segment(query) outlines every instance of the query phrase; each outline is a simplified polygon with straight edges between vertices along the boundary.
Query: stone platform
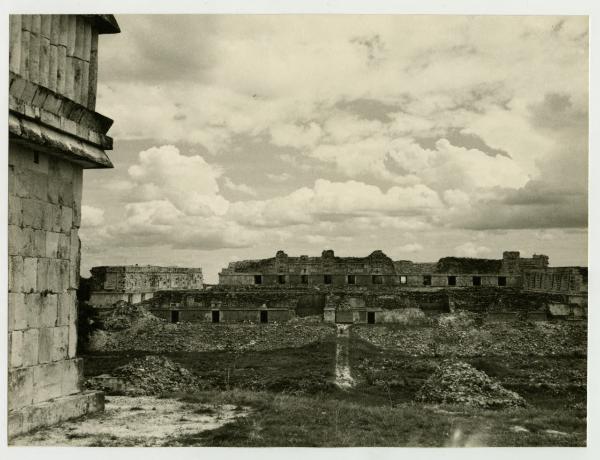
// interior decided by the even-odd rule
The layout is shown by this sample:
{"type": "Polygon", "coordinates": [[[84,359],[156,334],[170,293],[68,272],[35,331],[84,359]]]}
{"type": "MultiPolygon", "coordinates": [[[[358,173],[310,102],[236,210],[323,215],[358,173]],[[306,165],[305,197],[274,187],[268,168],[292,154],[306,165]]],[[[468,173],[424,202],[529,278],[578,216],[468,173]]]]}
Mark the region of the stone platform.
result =
{"type": "Polygon", "coordinates": [[[104,393],[96,391],[88,391],[80,393],[56,398],[55,399],[9,411],[8,416],[9,436],[9,445],[11,438],[38,428],[55,424],[70,419],[78,417],[95,412],[104,410],[104,393]]]}

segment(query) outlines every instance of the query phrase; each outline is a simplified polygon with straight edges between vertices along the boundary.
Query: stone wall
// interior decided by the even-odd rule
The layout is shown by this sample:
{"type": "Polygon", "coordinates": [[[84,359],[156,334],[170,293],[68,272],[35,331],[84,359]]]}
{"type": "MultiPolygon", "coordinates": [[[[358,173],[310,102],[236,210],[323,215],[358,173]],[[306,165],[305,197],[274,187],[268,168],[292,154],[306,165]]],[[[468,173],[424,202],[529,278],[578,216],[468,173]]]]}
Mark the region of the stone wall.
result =
{"type": "Polygon", "coordinates": [[[325,321],[356,322],[368,322],[368,312],[375,312],[374,318],[379,318],[378,312],[412,309],[418,309],[429,316],[451,311],[464,310],[498,316],[505,314],[511,316],[526,313],[544,319],[546,315],[578,317],[585,316],[586,309],[578,305],[576,309],[568,296],[541,292],[524,292],[519,288],[487,286],[457,289],[451,288],[405,288],[384,286],[377,290],[361,287],[332,287],[326,290],[316,287],[308,287],[301,289],[291,287],[285,288],[216,286],[204,291],[182,291],[158,292],[154,298],[140,304],[153,314],[167,320],[198,322],[257,322],[261,320],[261,311],[268,311],[268,321],[286,321],[297,316],[321,316],[325,321]],[[568,313],[558,315],[551,313],[564,310],[568,313]],[[212,316],[214,312],[219,312],[218,321],[212,316]]]}
{"type": "Polygon", "coordinates": [[[9,411],[55,398],[79,392],[81,363],[76,357],[77,331],[76,291],[79,279],[80,242],[78,235],[81,213],[82,167],[11,142],[9,150],[9,295],[8,310],[9,324],[9,411]]]}
{"type": "Polygon", "coordinates": [[[569,294],[587,294],[588,275],[586,267],[552,267],[543,269],[527,270],[524,275],[523,288],[527,291],[569,294]]]}
{"type": "Polygon", "coordinates": [[[291,257],[279,250],[274,258],[233,262],[219,273],[219,284],[234,286],[251,285],[274,286],[330,286],[335,287],[350,286],[366,286],[376,288],[382,286],[397,286],[416,287],[420,286],[441,287],[495,286],[502,287],[521,287],[523,269],[542,268],[548,266],[548,257],[543,255],[535,255],[531,258],[521,258],[518,251],[506,251],[501,259],[486,259],[455,257],[445,257],[434,263],[417,263],[407,260],[393,261],[380,250],[375,251],[366,257],[336,257],[332,250],[324,250],[320,258],[307,256],[291,257]]]}
{"type": "Polygon", "coordinates": [[[103,395],[96,392],[81,393],[82,362],[76,357],[77,335],[76,290],[79,282],[80,244],[78,233],[81,217],[82,174],[84,169],[113,167],[104,150],[112,149],[112,139],[106,135],[113,121],[95,112],[98,34],[115,33],[120,29],[111,15],[34,15],[10,15],[9,65],[8,240],[8,433],[10,437],[42,425],[103,408],[103,395]]]}
{"type": "Polygon", "coordinates": [[[203,288],[203,276],[201,268],[166,267],[153,266],[105,266],[92,268],[90,304],[96,306],[109,306],[121,300],[131,303],[136,303],[151,298],[154,292],[171,290],[194,289],[198,290],[203,288]]]}

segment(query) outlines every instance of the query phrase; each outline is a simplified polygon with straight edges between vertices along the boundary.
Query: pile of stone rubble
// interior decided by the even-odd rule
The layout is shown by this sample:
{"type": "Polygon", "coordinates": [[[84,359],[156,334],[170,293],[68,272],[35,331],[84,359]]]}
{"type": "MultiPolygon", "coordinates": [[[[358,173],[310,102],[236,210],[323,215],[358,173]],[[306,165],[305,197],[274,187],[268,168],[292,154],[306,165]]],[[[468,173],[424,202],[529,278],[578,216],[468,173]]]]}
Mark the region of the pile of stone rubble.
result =
{"type": "Polygon", "coordinates": [[[161,321],[161,320],[147,311],[142,305],[136,304],[130,304],[124,301],[120,301],[114,304],[109,314],[102,319],[102,323],[103,329],[113,331],[131,328],[135,324],[141,322],[152,322],[156,323],[161,321]]]}
{"type": "Polygon", "coordinates": [[[514,392],[506,389],[492,379],[486,374],[463,362],[446,360],[439,367],[426,381],[416,394],[415,399],[420,402],[455,404],[495,409],[525,405],[525,401],[521,396],[514,392]]]}
{"type": "Polygon", "coordinates": [[[163,356],[151,355],[135,359],[129,363],[116,369],[109,377],[105,375],[90,379],[88,383],[88,387],[104,390],[111,390],[103,386],[108,377],[112,380],[118,380],[118,386],[119,392],[130,396],[157,395],[174,392],[188,392],[202,389],[202,383],[191,372],[163,356]]]}

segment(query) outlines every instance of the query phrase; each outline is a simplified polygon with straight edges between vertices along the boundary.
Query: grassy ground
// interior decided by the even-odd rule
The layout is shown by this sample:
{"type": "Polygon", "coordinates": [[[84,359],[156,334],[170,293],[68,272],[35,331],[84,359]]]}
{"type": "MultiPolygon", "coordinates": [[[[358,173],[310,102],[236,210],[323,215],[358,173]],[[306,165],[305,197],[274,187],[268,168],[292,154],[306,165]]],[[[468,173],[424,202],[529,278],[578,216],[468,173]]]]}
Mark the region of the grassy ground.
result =
{"type": "MultiPolygon", "coordinates": [[[[206,392],[176,396],[190,402],[206,402],[251,407],[251,414],[217,429],[174,437],[166,442],[173,445],[244,446],[572,446],[584,446],[586,438],[586,358],[579,353],[536,355],[469,356],[463,359],[523,396],[529,402],[527,407],[496,411],[450,406],[431,406],[413,403],[413,395],[446,356],[408,353],[401,347],[381,348],[350,334],[350,367],[358,385],[347,392],[334,387],[335,341],[327,340],[302,347],[263,351],[172,352],[164,354],[189,369],[206,382],[206,392]]],[[[145,353],[135,352],[85,354],[84,366],[86,377],[109,372],[145,353]]]]}
{"type": "MultiPolygon", "coordinates": [[[[331,387],[334,377],[335,355],[335,341],[324,341],[297,348],[289,348],[267,351],[247,351],[242,354],[228,351],[198,352],[174,352],[164,354],[200,377],[208,388],[227,390],[233,388],[240,388],[256,391],[268,391],[300,394],[326,391],[331,387]]],[[[135,358],[147,354],[142,352],[126,352],[116,353],[110,352],[84,355],[84,372],[86,377],[112,372],[115,368],[125,364],[135,358]]]]}
{"type": "Polygon", "coordinates": [[[346,447],[361,446],[446,447],[477,446],[585,446],[585,412],[574,410],[567,413],[546,409],[524,408],[499,411],[487,411],[449,406],[425,406],[406,402],[395,406],[374,406],[331,398],[327,395],[314,395],[310,398],[269,393],[254,393],[236,390],[229,392],[210,392],[184,396],[184,400],[191,402],[227,403],[250,407],[254,410],[250,415],[214,430],[172,438],[171,445],[249,447],[272,446],[346,447]]]}

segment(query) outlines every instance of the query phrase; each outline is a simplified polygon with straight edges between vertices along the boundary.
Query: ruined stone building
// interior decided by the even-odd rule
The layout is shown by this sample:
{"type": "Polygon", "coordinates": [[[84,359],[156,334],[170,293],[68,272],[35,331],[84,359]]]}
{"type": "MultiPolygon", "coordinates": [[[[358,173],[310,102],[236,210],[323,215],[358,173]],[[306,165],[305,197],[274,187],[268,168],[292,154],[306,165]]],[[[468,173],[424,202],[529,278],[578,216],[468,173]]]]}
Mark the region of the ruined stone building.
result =
{"type": "Polygon", "coordinates": [[[530,292],[541,292],[561,294],[568,296],[570,303],[582,304],[587,302],[588,280],[588,271],[587,267],[548,267],[541,269],[529,269],[524,272],[523,289],[530,292]]]}
{"type": "Polygon", "coordinates": [[[8,297],[9,358],[8,381],[8,422],[9,436],[103,408],[103,395],[96,392],[81,392],[82,360],[76,357],[77,331],[76,290],[79,282],[80,248],[78,229],[80,225],[83,169],[113,167],[105,151],[112,149],[112,139],[106,135],[113,121],[95,111],[98,64],[98,39],[100,34],[119,33],[119,27],[112,15],[10,15],[9,91],[8,214],[8,272],[9,276],[8,297]]]}
{"type": "Polygon", "coordinates": [[[119,301],[125,301],[129,303],[137,303],[151,298],[158,291],[183,290],[197,290],[203,288],[203,277],[201,268],[191,268],[129,265],[131,266],[101,266],[92,268],[91,293],[89,303],[96,307],[105,307],[110,306],[119,301]]]}
{"type": "Polygon", "coordinates": [[[404,260],[394,261],[378,249],[366,257],[335,257],[333,250],[325,250],[320,257],[299,256],[291,257],[279,250],[274,258],[232,262],[219,273],[219,285],[236,285],[347,286],[463,287],[478,286],[521,287],[523,270],[534,268],[544,269],[548,264],[548,257],[543,255],[535,255],[531,258],[521,258],[519,252],[504,252],[502,259],[483,259],[448,257],[440,259],[437,263],[416,263],[404,260]]]}
{"type": "Polygon", "coordinates": [[[523,259],[518,251],[504,251],[502,259],[486,259],[445,257],[434,263],[416,263],[409,261],[393,261],[381,251],[376,251],[365,257],[336,257],[333,251],[325,250],[320,257],[291,257],[279,250],[273,258],[232,262],[219,273],[219,285],[210,286],[202,291],[180,290],[157,292],[154,298],[145,302],[145,307],[155,315],[172,322],[186,321],[214,322],[282,322],[298,316],[319,316],[324,321],[343,323],[374,323],[390,320],[395,311],[413,307],[432,315],[457,309],[471,310],[493,318],[520,316],[532,320],[542,320],[550,316],[583,318],[587,311],[587,268],[549,268],[548,256],[536,255],[523,259]],[[554,276],[554,285],[545,279],[554,276]],[[575,299],[575,289],[581,297],[575,299]],[[559,272],[562,280],[559,288],[559,272]]]}

